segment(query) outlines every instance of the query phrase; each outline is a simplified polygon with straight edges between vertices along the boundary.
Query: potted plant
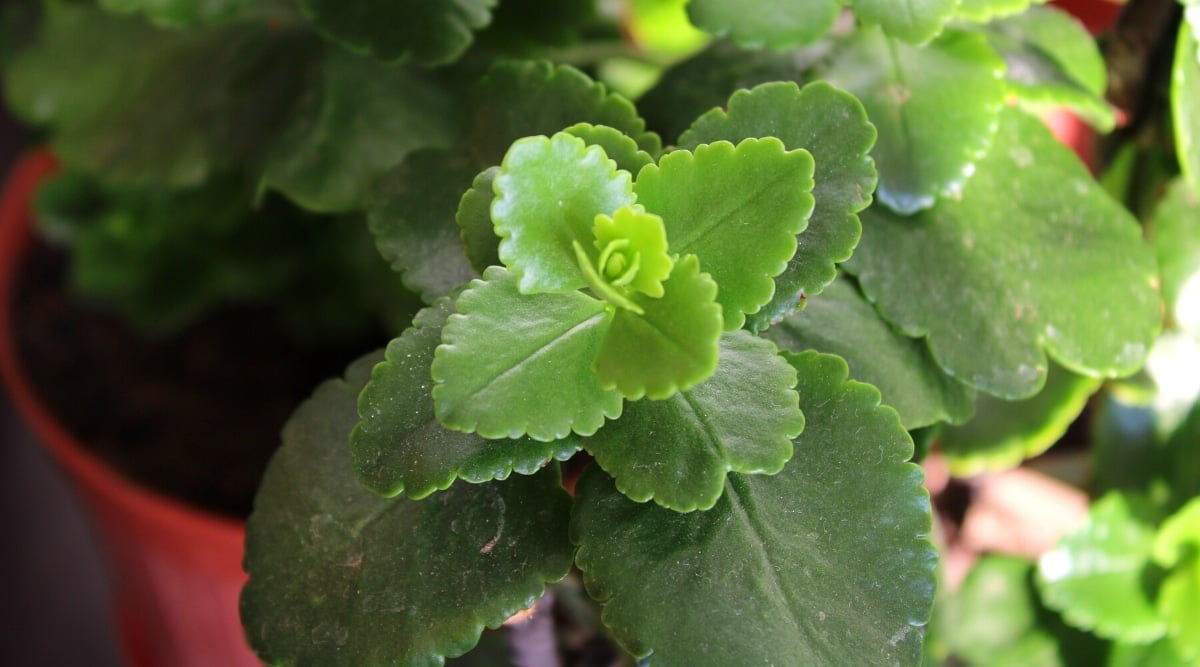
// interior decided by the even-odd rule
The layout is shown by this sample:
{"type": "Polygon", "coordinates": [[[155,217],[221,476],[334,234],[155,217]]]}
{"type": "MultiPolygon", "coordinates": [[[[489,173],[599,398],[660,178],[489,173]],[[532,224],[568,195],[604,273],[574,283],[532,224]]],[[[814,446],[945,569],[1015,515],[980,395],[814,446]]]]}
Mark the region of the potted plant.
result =
{"type": "MultiPolygon", "coordinates": [[[[1104,134],[1118,123],[1105,97],[1105,64],[1090,34],[1066,14],[1022,0],[928,0],[907,5],[836,0],[766,10],[724,0],[627,3],[614,16],[588,3],[475,2],[423,7],[303,0],[291,5],[111,2],[48,5],[41,39],[8,61],[6,82],[11,105],[49,128],[56,152],[106,188],[207,190],[229,173],[240,186],[208,197],[245,204],[276,196],[309,213],[364,215],[377,250],[425,305],[386,346],[320,386],[289,420],[248,519],[241,617],[249,643],[266,663],[436,665],[467,652],[552,586],[560,605],[549,601],[515,634],[517,662],[554,665],[561,651],[534,653],[527,643],[539,618],[589,619],[581,589],[603,605],[602,626],[627,655],[656,664],[911,664],[951,656],[982,663],[1015,637],[1036,636],[1023,650],[1069,655],[1066,627],[1094,630],[1112,661],[1153,654],[1192,659],[1196,478],[1118,463],[1132,451],[1150,451],[1179,470],[1195,456],[1188,424],[1142,405],[1151,384],[1110,380],[1137,374],[1161,343],[1160,291],[1174,305],[1191,270],[1194,152],[1189,110],[1197,64],[1189,24],[1162,2],[1155,35],[1180,33],[1173,107],[1127,108],[1126,141],[1097,157],[1102,183],[1052,135],[1040,116],[1064,107],[1104,134]],[[1015,465],[1052,445],[1098,392],[1100,424],[1151,424],[1128,439],[1097,427],[1096,492],[1115,490],[1039,566],[988,560],[934,610],[938,554],[920,462],[932,448],[959,474],[1015,465]],[[979,642],[966,623],[991,602],[996,571],[1014,611],[1003,642],[979,642]],[[1113,617],[1101,602],[1114,590],[1144,594],[1138,618],[1113,617]],[[1133,555],[1096,578],[1078,564],[1095,553],[1133,555]],[[1175,145],[1150,139],[1168,117],[1176,120],[1175,145]],[[1175,175],[1175,146],[1184,176],[1158,207],[1161,185],[1175,175]],[[1138,221],[1154,219],[1155,246],[1138,221]]],[[[1175,315],[1166,326],[1186,333],[1187,318],[1175,315]]],[[[1138,73],[1160,71],[1148,56],[1138,73]]]]}

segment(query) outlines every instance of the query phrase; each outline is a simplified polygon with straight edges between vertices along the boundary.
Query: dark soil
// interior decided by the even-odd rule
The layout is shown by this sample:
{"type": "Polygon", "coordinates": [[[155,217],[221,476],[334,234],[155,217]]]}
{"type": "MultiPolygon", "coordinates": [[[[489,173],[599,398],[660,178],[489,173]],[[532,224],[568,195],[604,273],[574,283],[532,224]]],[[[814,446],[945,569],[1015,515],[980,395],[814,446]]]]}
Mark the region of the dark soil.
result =
{"type": "Polygon", "coordinates": [[[340,375],[349,361],[386,341],[383,333],[359,342],[319,348],[298,344],[282,328],[269,309],[249,306],[224,307],[178,335],[147,341],[116,317],[81,303],[65,290],[66,261],[63,253],[38,242],[31,247],[20,269],[14,302],[17,345],[28,376],[46,404],[73,435],[127,477],[160,492],[226,515],[246,516],[267,460],[280,444],[279,431],[291,412],[323,379],[340,375]]]}

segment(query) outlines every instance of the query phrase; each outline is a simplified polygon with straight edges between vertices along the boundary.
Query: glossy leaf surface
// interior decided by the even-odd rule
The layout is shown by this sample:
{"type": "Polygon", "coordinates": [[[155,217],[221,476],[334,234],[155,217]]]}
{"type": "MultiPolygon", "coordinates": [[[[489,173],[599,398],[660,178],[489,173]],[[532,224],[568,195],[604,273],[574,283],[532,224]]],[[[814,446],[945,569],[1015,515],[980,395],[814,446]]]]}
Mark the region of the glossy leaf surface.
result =
{"type": "Polygon", "coordinates": [[[373,368],[370,381],[358,398],[358,410],[361,420],[352,433],[350,447],[359,481],[370,490],[388,497],[403,493],[412,499],[420,499],[437,490],[445,489],[458,478],[474,483],[507,478],[512,471],[531,475],[553,460],[564,460],[580,449],[579,439],[574,437],[546,443],[527,438],[491,440],[445,428],[435,418],[430,369],[445,320],[453,311],[452,301],[446,298],[418,314],[412,326],[388,345],[385,360],[373,368]]]}
{"type": "Polygon", "coordinates": [[[436,383],[433,392],[438,420],[451,428],[492,438],[528,436],[543,441],[559,440],[572,432],[587,436],[599,429],[605,419],[620,416],[623,401],[618,391],[603,389],[592,366],[612,317],[603,303],[581,293],[521,295],[515,277],[501,267],[486,270],[483,281],[473,281],[456,302],[458,313],[448,319],[430,371],[436,383]]]}
{"type": "Polygon", "coordinates": [[[796,371],[779,355],[772,344],[743,331],[725,333],[721,340],[720,362],[714,374],[703,383],[662,400],[629,402],[620,418],[585,440],[584,447],[613,478],[620,492],[639,503],[652,499],[661,506],[682,512],[711,509],[724,490],[727,472],[776,474],[792,456],[793,440],[805,425],[795,390],[796,371]]]}
{"type": "Polygon", "coordinates": [[[727,37],[740,45],[753,48],[762,47],[778,48],[812,43],[821,37],[830,29],[841,10],[843,0],[813,0],[805,2],[780,2],[776,0],[757,0],[737,2],[729,0],[690,0],[687,7],[689,17],[695,25],[716,36],[727,37]]]}
{"type": "Polygon", "coordinates": [[[755,136],[775,136],[790,150],[802,148],[810,152],[815,163],[813,195],[816,202],[807,227],[800,236],[797,251],[782,274],[777,277],[774,297],[762,310],[747,317],[748,327],[759,332],[797,308],[801,291],[810,296],[817,294],[836,276],[835,264],[848,259],[862,232],[857,213],[870,204],[876,182],[875,167],[868,153],[877,135],[859,101],[825,83],[813,83],[801,89],[791,82],[766,83],[730,96],[726,110],[716,108],[700,117],[680,138],[680,147],[690,150],[701,144],[724,140],[736,143],[755,136]]]}
{"type": "Polygon", "coordinates": [[[247,526],[246,568],[251,577],[241,596],[241,612],[250,642],[263,660],[275,664],[361,665],[368,664],[442,665],[443,657],[462,654],[474,646],[485,626],[496,626],[534,601],[548,583],[567,574],[573,552],[566,535],[570,498],[562,489],[556,465],[537,475],[478,485],[459,484],[432,500],[384,499],[360,488],[354,476],[346,441],[357,418],[354,399],[366,381],[376,357],[355,363],[345,380],[328,381],[301,407],[283,431],[284,444],[269,466],[247,526]]]}
{"type": "MultiPolygon", "coordinates": [[[[1183,174],[1195,192],[1200,192],[1200,111],[1200,55],[1192,22],[1181,22],[1172,72],[1171,89],[1171,105],[1177,154],[1183,174]]],[[[1200,9],[1190,9],[1195,12],[1200,13],[1200,9]]]]}
{"type": "Polygon", "coordinates": [[[771,138],[745,140],[736,145],[724,141],[698,146],[694,152],[676,151],[663,157],[658,165],[641,170],[634,185],[638,203],[664,219],[671,252],[696,254],[703,268],[721,286],[717,297],[723,309],[726,329],[741,328],[746,314],[756,312],[770,301],[774,293],[774,278],[785,270],[797,247],[796,235],[805,229],[814,204],[812,193],[814,164],[812,156],[802,149],[788,151],[780,140],[771,138]]]}
{"type": "Polygon", "coordinates": [[[959,380],[1000,397],[1017,398],[1034,395],[1044,381],[1047,365],[1043,348],[1074,372],[1107,376],[1128,374],[1140,367],[1158,328],[1158,299],[1154,263],[1132,216],[1104,193],[1070,151],[1057,143],[1040,121],[1015,110],[1007,110],[995,146],[957,200],[943,200],[936,208],[913,218],[902,218],[875,206],[864,212],[864,237],[846,267],[858,276],[863,292],[874,301],[882,314],[908,335],[925,336],[938,363],[959,380]]]}
{"type": "Polygon", "coordinates": [[[956,195],[969,180],[974,164],[990,149],[1005,94],[1004,63],[980,34],[950,30],[928,45],[918,47],[890,38],[876,30],[865,29],[856,32],[833,61],[828,77],[830,81],[856,95],[879,132],[873,155],[879,175],[877,199],[898,213],[909,214],[931,207],[939,197],[956,195]]]}
{"type": "Polygon", "coordinates": [[[581,546],[576,558],[591,595],[605,602],[604,621],[624,646],[640,657],[651,653],[655,665],[768,664],[782,659],[805,664],[917,663],[921,653],[921,626],[930,613],[936,552],[925,538],[930,528],[929,503],[918,467],[906,462],[913,448],[894,411],[879,406],[879,394],[867,385],[847,381],[847,366],[835,357],[808,354],[793,358],[799,379],[797,390],[808,422],[795,444],[795,456],[777,476],[729,474],[724,492],[712,510],[682,514],[650,503],[640,504],[627,499],[596,466],[585,472],[578,485],[571,537],[581,546]]]}
{"type": "Polygon", "coordinates": [[[1171,183],[1155,209],[1151,227],[1152,240],[1160,268],[1163,298],[1166,306],[1176,325],[1187,331],[1200,331],[1200,314],[1192,313],[1189,301],[1180,301],[1186,292],[1198,288],[1194,277],[1200,274],[1200,196],[1185,179],[1179,178],[1171,183]]]}
{"type": "Polygon", "coordinates": [[[352,51],[369,54],[387,62],[394,62],[410,56],[427,65],[443,64],[454,60],[471,45],[476,32],[490,23],[496,0],[457,0],[451,3],[435,2],[392,2],[388,0],[360,0],[350,4],[337,0],[297,0],[304,14],[318,32],[352,51]]]}
{"type": "Polygon", "coordinates": [[[883,402],[897,410],[906,429],[914,429],[944,421],[961,422],[972,416],[975,392],[945,374],[933,359],[923,341],[905,336],[889,325],[864,298],[852,282],[843,278],[833,282],[819,295],[808,300],[805,308],[767,330],[766,336],[784,349],[798,353],[808,350],[837,354],[846,359],[852,378],[875,385],[883,395],[883,402]]]}
{"type": "Polygon", "coordinates": [[[600,146],[608,157],[615,162],[618,168],[626,171],[635,176],[644,166],[654,163],[654,158],[644,150],[629,136],[614,128],[586,123],[579,123],[564,129],[566,133],[583,139],[587,144],[600,146]]]}

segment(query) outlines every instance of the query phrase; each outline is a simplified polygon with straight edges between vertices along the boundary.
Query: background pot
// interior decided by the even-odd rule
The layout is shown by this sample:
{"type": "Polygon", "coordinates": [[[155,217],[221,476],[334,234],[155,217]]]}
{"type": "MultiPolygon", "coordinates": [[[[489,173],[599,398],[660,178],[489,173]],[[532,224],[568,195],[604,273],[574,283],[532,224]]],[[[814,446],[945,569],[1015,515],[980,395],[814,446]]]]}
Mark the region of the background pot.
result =
{"type": "Polygon", "coordinates": [[[11,171],[0,198],[0,374],[16,410],[78,488],[92,518],[110,564],[116,618],[121,645],[130,664],[139,667],[239,666],[260,664],[246,645],[237,612],[237,597],[246,577],[241,568],[245,523],[217,516],[179,503],[131,484],[81,446],[53,417],[29,384],[17,354],[13,332],[11,306],[17,266],[33,235],[29,205],[36,186],[56,169],[55,159],[47,153],[34,153],[20,160],[11,171]]]}

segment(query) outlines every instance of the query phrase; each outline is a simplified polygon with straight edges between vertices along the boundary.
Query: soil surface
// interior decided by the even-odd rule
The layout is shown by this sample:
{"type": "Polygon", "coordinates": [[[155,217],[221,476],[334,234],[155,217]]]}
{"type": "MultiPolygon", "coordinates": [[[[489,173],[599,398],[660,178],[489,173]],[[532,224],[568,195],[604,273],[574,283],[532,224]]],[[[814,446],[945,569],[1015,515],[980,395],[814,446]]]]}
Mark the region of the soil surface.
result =
{"type": "Polygon", "coordinates": [[[230,516],[247,516],[262,472],[280,442],[279,432],[291,412],[324,379],[341,375],[348,361],[387,342],[382,331],[365,340],[318,348],[297,343],[282,328],[268,308],[233,305],[214,312],[180,334],[148,341],[115,316],[82,303],[65,289],[66,261],[62,252],[35,241],[21,265],[14,302],[17,344],[28,376],[45,403],[73,435],[127,477],[157,491],[230,516]]]}

